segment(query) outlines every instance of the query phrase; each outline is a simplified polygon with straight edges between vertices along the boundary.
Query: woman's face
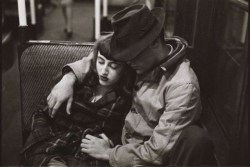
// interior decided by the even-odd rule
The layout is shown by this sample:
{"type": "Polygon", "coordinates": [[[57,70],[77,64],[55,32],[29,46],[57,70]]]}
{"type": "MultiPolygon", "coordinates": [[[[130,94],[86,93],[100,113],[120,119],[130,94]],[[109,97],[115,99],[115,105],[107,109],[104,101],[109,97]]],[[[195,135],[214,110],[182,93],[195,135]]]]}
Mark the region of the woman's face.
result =
{"type": "Polygon", "coordinates": [[[125,65],[124,63],[116,62],[112,60],[109,60],[102,55],[98,52],[98,54],[96,64],[96,68],[99,80],[100,85],[105,86],[110,86],[116,84],[121,77],[123,69],[124,69],[125,65]]]}

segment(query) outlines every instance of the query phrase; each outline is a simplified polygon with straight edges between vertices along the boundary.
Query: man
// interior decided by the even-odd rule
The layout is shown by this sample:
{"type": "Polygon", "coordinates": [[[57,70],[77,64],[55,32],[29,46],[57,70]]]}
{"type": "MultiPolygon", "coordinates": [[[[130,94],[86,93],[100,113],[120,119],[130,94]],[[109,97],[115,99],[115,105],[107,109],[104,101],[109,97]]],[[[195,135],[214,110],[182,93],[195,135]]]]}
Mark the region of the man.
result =
{"type": "MultiPolygon", "coordinates": [[[[111,166],[126,167],[141,165],[170,165],[187,166],[194,165],[198,166],[205,165],[214,165],[212,158],[212,144],[204,131],[198,126],[199,116],[201,110],[199,86],[197,78],[190,66],[190,62],[185,58],[185,54],[187,43],[182,39],[178,37],[169,38],[165,42],[163,32],[163,25],[165,17],[164,11],[160,8],[155,8],[150,11],[145,5],[136,5],[124,9],[116,14],[112,18],[112,24],[114,32],[111,42],[111,54],[116,61],[125,61],[135,70],[138,75],[136,80],[132,106],[126,118],[122,136],[122,140],[123,144],[111,149],[107,142],[108,139],[102,134],[102,139],[88,135],[81,142],[82,151],[98,159],[104,160],[108,160],[111,166]]],[[[77,82],[81,82],[84,78],[86,73],[81,66],[81,61],[68,65],[67,72],[59,83],[54,88],[48,98],[48,103],[51,110],[51,116],[53,117],[61,103],[67,101],[67,111],[69,114],[73,95],[73,85],[77,82]]]]}

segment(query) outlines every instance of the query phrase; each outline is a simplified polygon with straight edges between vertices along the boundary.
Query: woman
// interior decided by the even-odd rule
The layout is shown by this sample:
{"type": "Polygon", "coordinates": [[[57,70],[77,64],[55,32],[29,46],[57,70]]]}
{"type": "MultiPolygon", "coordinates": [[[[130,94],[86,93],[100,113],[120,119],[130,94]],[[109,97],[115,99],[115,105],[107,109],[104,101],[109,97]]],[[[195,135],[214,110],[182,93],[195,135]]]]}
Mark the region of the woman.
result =
{"type": "Polygon", "coordinates": [[[32,118],[31,133],[22,151],[23,165],[40,166],[89,166],[108,165],[108,162],[104,162],[96,160],[81,152],[80,144],[82,139],[88,134],[100,137],[104,134],[107,135],[107,142],[110,146],[114,146],[120,143],[122,126],[124,125],[124,119],[131,104],[131,90],[133,85],[134,73],[126,64],[120,62],[116,62],[110,59],[110,44],[111,36],[108,37],[97,42],[94,48],[93,57],[89,71],[86,76],[82,85],[76,85],[74,92],[74,98],[71,115],[67,115],[65,111],[65,104],[60,109],[60,110],[54,118],[50,118],[47,106],[43,107],[34,113],[32,118]]]}

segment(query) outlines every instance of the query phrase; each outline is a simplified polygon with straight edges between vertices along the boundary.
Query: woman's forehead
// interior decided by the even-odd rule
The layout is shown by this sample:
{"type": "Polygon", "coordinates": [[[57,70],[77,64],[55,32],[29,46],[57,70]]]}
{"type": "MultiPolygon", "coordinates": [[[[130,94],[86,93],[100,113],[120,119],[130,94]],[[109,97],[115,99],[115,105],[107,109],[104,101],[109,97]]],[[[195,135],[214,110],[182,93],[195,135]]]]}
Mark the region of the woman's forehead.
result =
{"type": "Polygon", "coordinates": [[[123,64],[124,63],[113,61],[115,60],[111,60],[105,57],[104,55],[100,54],[100,52],[98,52],[98,57],[99,57],[105,60],[106,61],[119,64],[123,64]]]}
{"type": "Polygon", "coordinates": [[[99,53],[101,52],[98,52],[98,57],[100,57],[104,59],[105,60],[114,62],[112,61],[114,60],[110,60],[103,55],[99,53]]]}

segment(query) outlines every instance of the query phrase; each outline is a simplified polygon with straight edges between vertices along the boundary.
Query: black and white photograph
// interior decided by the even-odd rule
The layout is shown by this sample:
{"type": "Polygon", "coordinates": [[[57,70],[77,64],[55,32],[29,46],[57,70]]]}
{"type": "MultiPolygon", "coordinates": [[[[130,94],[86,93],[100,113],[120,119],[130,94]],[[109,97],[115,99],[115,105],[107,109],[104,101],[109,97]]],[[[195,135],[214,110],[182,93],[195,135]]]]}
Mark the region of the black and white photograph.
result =
{"type": "Polygon", "coordinates": [[[0,166],[38,167],[42,166],[55,167],[213,167],[250,166],[249,151],[249,89],[250,83],[248,42],[249,0],[1,0],[1,31],[2,35],[1,56],[1,114],[0,118],[1,136],[0,166]]]}

